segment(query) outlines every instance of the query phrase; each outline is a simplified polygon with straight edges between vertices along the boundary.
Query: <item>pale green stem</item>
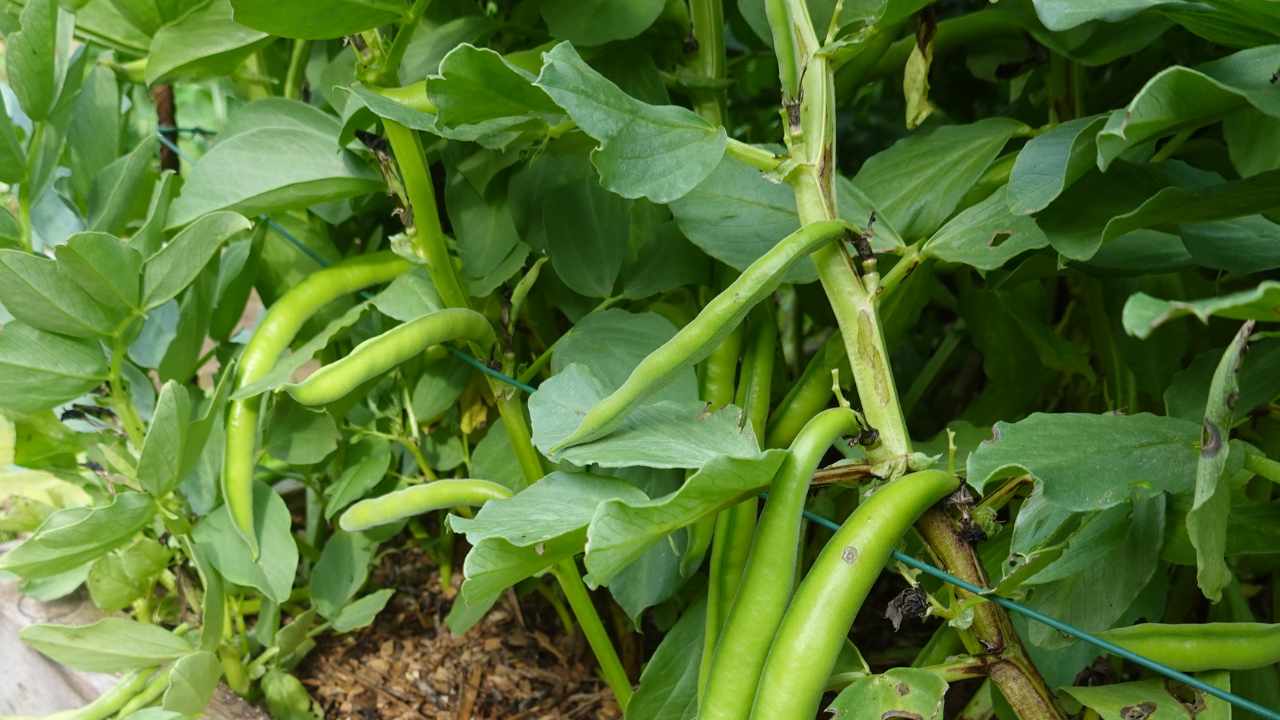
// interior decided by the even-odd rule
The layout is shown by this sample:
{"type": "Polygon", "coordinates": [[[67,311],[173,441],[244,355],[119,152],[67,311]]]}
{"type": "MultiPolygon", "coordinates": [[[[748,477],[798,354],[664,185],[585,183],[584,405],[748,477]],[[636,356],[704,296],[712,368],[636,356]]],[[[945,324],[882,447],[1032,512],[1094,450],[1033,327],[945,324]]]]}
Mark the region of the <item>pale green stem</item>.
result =
{"type": "Polygon", "coordinates": [[[285,99],[298,100],[301,96],[301,90],[305,77],[305,68],[311,45],[310,40],[296,39],[293,42],[283,90],[285,99]]]}

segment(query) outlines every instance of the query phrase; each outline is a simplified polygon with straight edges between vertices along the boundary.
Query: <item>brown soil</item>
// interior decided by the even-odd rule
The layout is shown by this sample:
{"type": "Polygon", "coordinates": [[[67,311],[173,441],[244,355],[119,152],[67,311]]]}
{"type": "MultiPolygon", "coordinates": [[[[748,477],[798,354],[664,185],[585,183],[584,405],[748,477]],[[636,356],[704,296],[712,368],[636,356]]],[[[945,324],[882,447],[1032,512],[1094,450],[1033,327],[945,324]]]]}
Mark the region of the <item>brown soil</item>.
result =
{"type": "Polygon", "coordinates": [[[466,720],[551,720],[570,719],[615,720],[621,716],[611,694],[596,674],[594,661],[579,634],[567,635],[550,606],[536,594],[517,600],[510,592],[483,620],[463,636],[453,636],[444,623],[458,579],[446,597],[440,593],[439,574],[422,551],[411,545],[386,555],[373,574],[372,587],[392,587],[398,591],[371,627],[343,636],[325,636],[297,673],[325,710],[326,718],[466,720]]]}

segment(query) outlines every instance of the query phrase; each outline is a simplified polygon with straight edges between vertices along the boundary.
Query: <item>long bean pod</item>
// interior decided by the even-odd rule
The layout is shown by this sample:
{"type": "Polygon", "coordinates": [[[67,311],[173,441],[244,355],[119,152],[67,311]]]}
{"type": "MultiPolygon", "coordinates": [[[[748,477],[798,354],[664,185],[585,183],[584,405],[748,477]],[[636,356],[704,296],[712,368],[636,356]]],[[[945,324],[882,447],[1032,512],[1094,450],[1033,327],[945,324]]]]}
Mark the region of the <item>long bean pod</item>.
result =
{"type": "MultiPolygon", "coordinates": [[[[307,321],[321,308],[336,299],[373,285],[390,281],[410,268],[409,262],[389,252],[382,252],[352,258],[312,274],[290,290],[268,309],[241,355],[237,371],[236,386],[243,387],[260,379],[267,374],[307,321]]],[[[252,486],[260,397],[232,400],[227,411],[222,489],[224,500],[238,531],[256,558],[259,551],[254,527],[252,486]]]]}
{"type": "Polygon", "coordinates": [[[346,357],[324,366],[296,385],[287,386],[287,390],[298,403],[310,406],[321,405],[336,401],[360,385],[421,353],[429,347],[457,340],[471,341],[483,348],[490,346],[496,338],[488,319],[476,311],[460,308],[451,308],[437,311],[397,326],[356,346],[346,357]]]}
{"type": "Polygon", "coordinates": [[[490,481],[475,479],[443,479],[406,488],[355,503],[342,514],[339,523],[342,529],[352,532],[361,531],[391,523],[430,511],[465,506],[481,505],[490,500],[510,498],[513,493],[506,487],[490,481]]]}
{"type": "Polygon", "coordinates": [[[856,432],[859,427],[856,414],[848,408],[834,408],[818,414],[806,424],[790,447],[790,454],[771,484],[769,497],[758,522],[746,570],[716,646],[706,691],[699,716],[701,720],[745,720],[749,717],[758,679],[775,632],[784,615],[795,584],[797,559],[796,548],[800,541],[805,500],[811,479],[824,454],[839,436],[856,432]]]}
{"type": "Polygon", "coordinates": [[[825,683],[831,672],[852,622],[894,548],[922,512],[957,488],[960,482],[953,476],[935,469],[908,474],[886,485],[860,505],[825,546],[796,591],[775,636],[761,674],[751,718],[758,720],[810,720],[817,715],[825,683]]]}
{"type": "Polygon", "coordinates": [[[840,333],[836,331],[832,333],[810,360],[799,378],[779,403],[769,420],[765,447],[786,447],[793,441],[806,423],[828,405],[833,395],[832,382],[832,370],[839,368],[842,380],[850,379],[849,363],[840,333]]]}
{"type": "Polygon", "coordinates": [[[638,402],[670,381],[677,369],[702,359],[741,322],[749,310],[775,290],[781,282],[784,274],[795,262],[849,232],[852,226],[840,219],[808,224],[784,238],[744,270],[734,282],[709,302],[695,318],[672,338],[643,359],[618,389],[594,405],[575,430],[553,448],[552,452],[599,437],[609,431],[611,423],[638,402]]]}
{"type": "Polygon", "coordinates": [[[1222,669],[1227,670],[1246,670],[1273,665],[1280,662],[1280,623],[1273,624],[1250,622],[1212,622],[1181,624],[1147,623],[1100,632],[1099,636],[1115,644],[1180,671],[1187,672],[1222,669]]]}

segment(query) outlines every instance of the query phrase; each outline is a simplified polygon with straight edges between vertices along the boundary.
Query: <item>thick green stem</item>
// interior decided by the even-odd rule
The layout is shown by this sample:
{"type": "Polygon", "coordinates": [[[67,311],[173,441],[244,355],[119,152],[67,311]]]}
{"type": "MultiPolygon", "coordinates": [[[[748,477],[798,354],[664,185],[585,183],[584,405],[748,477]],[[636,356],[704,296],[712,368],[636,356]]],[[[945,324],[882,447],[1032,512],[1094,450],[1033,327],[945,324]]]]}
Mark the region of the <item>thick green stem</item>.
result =
{"type": "MultiPolygon", "coordinates": [[[[399,167],[412,210],[416,249],[427,260],[429,274],[443,302],[450,307],[468,307],[468,297],[458,280],[440,222],[433,186],[416,132],[387,119],[384,127],[399,167]]],[[[602,669],[602,673],[622,706],[628,702],[632,691],[623,666],[584,587],[575,562],[570,559],[557,564],[554,571],[602,669]]],[[[521,403],[513,393],[491,380],[491,386],[505,428],[527,483],[532,484],[544,476],[541,460],[533,446],[521,403]]]]}
{"type": "Polygon", "coordinates": [[[416,132],[390,120],[384,120],[384,128],[398,165],[410,205],[412,231],[415,249],[426,260],[430,276],[445,305],[449,307],[469,307],[468,297],[457,278],[440,221],[433,183],[425,161],[425,154],[416,132]]]}
{"type": "MultiPolygon", "coordinates": [[[[837,217],[832,178],[835,166],[834,80],[827,59],[816,53],[816,39],[804,0],[768,0],[767,8],[782,79],[787,145],[799,165],[791,178],[802,225],[837,217]]],[[[833,244],[813,254],[821,280],[839,324],[866,419],[879,433],[881,455],[905,457],[912,449],[874,302],[874,287],[868,290],[842,246],[833,244]]],[[[1023,720],[1060,720],[1062,716],[1038,672],[1027,656],[1004,610],[990,602],[976,607],[973,631],[995,657],[990,664],[990,676],[1023,720]]],[[[985,584],[985,575],[972,548],[949,518],[936,509],[923,516],[918,526],[927,543],[951,573],[976,584],[985,584]]]]}
{"type": "Polygon", "coordinates": [[[581,578],[575,560],[569,559],[556,564],[552,571],[558,580],[573,613],[600,665],[603,676],[624,711],[633,693],[631,683],[581,578]]]}
{"type": "MultiPolygon", "coordinates": [[[[723,33],[724,19],[722,0],[690,0],[689,7],[692,29],[696,49],[689,65],[699,76],[709,81],[723,80],[725,75],[725,45],[723,33]]],[[[724,94],[722,90],[704,89],[693,92],[694,109],[701,116],[716,125],[724,125],[724,94]]]]}

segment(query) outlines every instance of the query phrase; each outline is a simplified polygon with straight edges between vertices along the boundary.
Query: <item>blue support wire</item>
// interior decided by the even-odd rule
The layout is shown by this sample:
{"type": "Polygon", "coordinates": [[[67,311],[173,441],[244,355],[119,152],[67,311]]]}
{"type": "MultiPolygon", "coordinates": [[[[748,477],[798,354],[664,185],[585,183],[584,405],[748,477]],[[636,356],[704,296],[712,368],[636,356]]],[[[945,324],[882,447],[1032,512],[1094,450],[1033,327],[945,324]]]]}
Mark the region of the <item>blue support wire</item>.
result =
{"type": "MultiPolygon", "coordinates": [[[[1216,687],[1194,677],[1132,652],[1090,633],[1007,598],[993,594],[989,591],[952,575],[941,569],[894,549],[892,556],[894,560],[943,582],[960,588],[1003,607],[1149,670],[1218,698],[1238,708],[1249,711],[1267,720],[1280,720],[1280,713],[1234,693],[1216,687]]],[[[447,350],[456,357],[479,371],[526,393],[533,393],[537,388],[488,366],[480,360],[461,350],[446,345],[447,350]]],[[[270,228],[299,250],[324,268],[331,264],[302,243],[285,229],[263,215],[263,220],[270,228]]],[[[841,526],[836,522],[806,510],[803,515],[811,521],[833,531],[841,526]]],[[[159,140],[182,158],[183,152],[157,131],[159,140]]]]}

